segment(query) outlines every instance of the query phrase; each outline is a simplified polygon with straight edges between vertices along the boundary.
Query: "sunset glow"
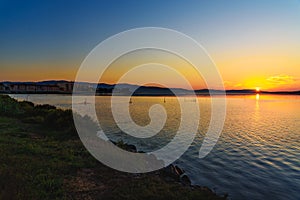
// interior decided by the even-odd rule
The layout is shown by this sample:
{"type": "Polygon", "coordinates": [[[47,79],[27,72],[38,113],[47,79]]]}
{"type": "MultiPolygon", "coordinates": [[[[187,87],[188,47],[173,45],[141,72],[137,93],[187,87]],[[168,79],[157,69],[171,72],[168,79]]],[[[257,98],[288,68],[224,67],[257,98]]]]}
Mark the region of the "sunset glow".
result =
{"type": "Polygon", "coordinates": [[[273,200],[300,200],[300,0],[72,0],[0,0],[0,161],[0,199],[112,199],[116,200],[135,199],[236,200],[273,200]]]}
{"type": "MultiPolygon", "coordinates": [[[[76,74],[82,62],[90,51],[100,42],[117,33],[136,27],[153,26],[170,28],[182,32],[194,39],[204,47],[216,65],[223,79],[226,89],[251,89],[259,87],[266,91],[294,91],[300,89],[300,54],[299,50],[300,42],[300,22],[299,1],[291,1],[279,0],[275,2],[268,0],[264,1],[235,1],[197,2],[189,3],[179,2],[175,4],[171,1],[160,2],[158,7],[155,3],[146,2],[142,3],[132,12],[123,13],[113,9],[114,5],[109,3],[99,2],[97,6],[84,5],[73,2],[68,11],[68,18],[65,14],[65,7],[57,2],[53,2],[53,7],[48,7],[35,1],[34,6],[20,1],[20,8],[25,7],[22,12],[16,12],[13,6],[3,4],[0,8],[2,16],[0,38],[2,38],[0,53],[0,64],[1,68],[0,81],[26,81],[55,80],[75,80],[76,74]],[[77,14],[79,7],[82,12],[90,13],[89,16],[82,16],[77,14]],[[25,11],[27,7],[33,8],[29,11],[25,11]],[[215,12],[207,12],[207,10],[218,10],[215,12]],[[142,22],[138,16],[144,16],[142,22]],[[168,17],[164,14],[168,9],[168,17]],[[106,20],[114,17],[113,21],[106,20]],[[9,19],[14,19],[12,24],[9,19]],[[178,15],[184,11],[184,15],[178,15]],[[153,13],[156,8],[157,12],[153,13]]],[[[122,60],[125,62],[116,61],[119,66],[113,66],[102,80],[108,83],[116,83],[118,78],[131,64],[139,64],[145,61],[154,60],[167,64],[174,68],[187,77],[194,89],[201,89],[206,87],[205,80],[183,61],[177,58],[164,54],[159,57],[156,53],[142,56],[138,53],[122,60]]],[[[162,80],[167,81],[175,87],[184,87],[171,76],[159,74],[162,80]]],[[[136,79],[129,82],[138,84],[143,75],[136,75],[136,79]]],[[[134,9],[125,3],[121,3],[121,7],[127,10],[134,9]]],[[[158,78],[157,73],[148,71],[147,76],[158,78]]]]}

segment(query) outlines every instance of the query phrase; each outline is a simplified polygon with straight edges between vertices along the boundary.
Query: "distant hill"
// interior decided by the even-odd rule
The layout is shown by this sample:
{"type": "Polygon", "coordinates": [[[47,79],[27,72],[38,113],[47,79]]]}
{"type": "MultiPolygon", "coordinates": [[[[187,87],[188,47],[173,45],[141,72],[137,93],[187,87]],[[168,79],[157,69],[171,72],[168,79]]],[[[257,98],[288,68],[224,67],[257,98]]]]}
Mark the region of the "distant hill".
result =
{"type": "MultiPolygon", "coordinates": [[[[145,96],[174,96],[173,90],[177,95],[192,95],[194,91],[196,95],[224,94],[224,91],[218,90],[210,90],[206,89],[194,90],[195,91],[179,88],[167,88],[155,86],[141,86],[132,84],[122,83],[118,84],[94,83],[82,82],[78,82],[83,92],[86,90],[92,91],[92,90],[96,89],[96,95],[111,95],[114,89],[115,95],[124,95],[145,96]]],[[[56,85],[64,83],[72,83],[74,82],[63,80],[46,80],[48,81],[30,82],[9,82],[11,81],[0,82],[0,86],[3,85],[9,86],[14,84],[23,85],[38,85],[43,86],[52,85],[56,85]]],[[[256,94],[256,90],[246,89],[240,90],[227,90],[225,91],[227,95],[256,94]]],[[[270,94],[293,95],[300,95],[300,90],[298,91],[280,91],[274,92],[264,91],[258,92],[261,94],[270,94]]]]}
{"type": "Polygon", "coordinates": [[[273,92],[263,91],[260,93],[267,94],[274,94],[289,95],[300,95],[300,90],[298,91],[277,91],[273,92]]]}

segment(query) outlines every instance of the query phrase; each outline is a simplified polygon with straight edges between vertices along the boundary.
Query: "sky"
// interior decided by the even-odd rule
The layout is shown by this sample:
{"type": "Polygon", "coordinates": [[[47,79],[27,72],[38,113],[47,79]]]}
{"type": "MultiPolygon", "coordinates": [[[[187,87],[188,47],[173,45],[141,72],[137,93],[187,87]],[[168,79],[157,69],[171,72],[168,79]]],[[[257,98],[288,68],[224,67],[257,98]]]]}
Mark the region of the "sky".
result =
{"type": "MultiPolygon", "coordinates": [[[[164,1],[152,0],[111,0],[87,1],[79,0],[69,1],[65,0],[33,1],[0,0],[0,81],[24,81],[55,80],[74,80],[77,72],[83,60],[96,45],[110,36],[129,29],[143,27],[162,27],[177,30],[193,38],[205,48],[215,63],[223,79],[226,89],[252,89],[259,87],[263,90],[300,90],[300,0],[212,0],[178,1],[168,0],[164,1]]],[[[206,87],[200,77],[199,82],[191,75],[192,83],[194,88],[206,87]]],[[[106,82],[114,82],[113,76],[119,67],[115,66],[116,71],[111,74],[107,73],[106,82]]],[[[188,71],[186,65],[180,65],[181,72],[188,71]]],[[[174,86],[179,87],[182,85],[173,80],[174,86]]],[[[149,72],[149,76],[155,76],[155,72],[149,72]]],[[[128,58],[134,59],[134,55],[128,58]]]]}

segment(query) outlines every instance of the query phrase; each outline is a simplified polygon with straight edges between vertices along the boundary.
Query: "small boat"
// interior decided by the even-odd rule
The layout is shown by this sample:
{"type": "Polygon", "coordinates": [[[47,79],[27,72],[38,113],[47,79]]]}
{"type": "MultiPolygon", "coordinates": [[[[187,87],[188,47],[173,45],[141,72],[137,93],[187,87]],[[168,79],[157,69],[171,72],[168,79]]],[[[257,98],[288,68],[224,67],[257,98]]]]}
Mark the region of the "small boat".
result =
{"type": "Polygon", "coordinates": [[[86,99],[81,103],[78,104],[82,104],[84,105],[91,104],[87,102],[87,99],[86,99]]]}

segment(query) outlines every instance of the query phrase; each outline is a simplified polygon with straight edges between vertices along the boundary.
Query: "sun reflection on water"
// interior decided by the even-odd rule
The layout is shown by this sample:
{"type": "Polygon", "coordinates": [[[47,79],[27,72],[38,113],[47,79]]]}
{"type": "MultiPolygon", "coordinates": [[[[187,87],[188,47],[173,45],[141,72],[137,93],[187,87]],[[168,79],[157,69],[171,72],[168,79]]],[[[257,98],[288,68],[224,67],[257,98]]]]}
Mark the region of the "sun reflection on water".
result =
{"type": "Polygon", "coordinates": [[[258,94],[256,94],[256,100],[258,101],[260,99],[260,95],[258,94]]]}

